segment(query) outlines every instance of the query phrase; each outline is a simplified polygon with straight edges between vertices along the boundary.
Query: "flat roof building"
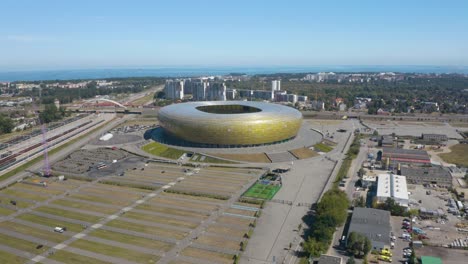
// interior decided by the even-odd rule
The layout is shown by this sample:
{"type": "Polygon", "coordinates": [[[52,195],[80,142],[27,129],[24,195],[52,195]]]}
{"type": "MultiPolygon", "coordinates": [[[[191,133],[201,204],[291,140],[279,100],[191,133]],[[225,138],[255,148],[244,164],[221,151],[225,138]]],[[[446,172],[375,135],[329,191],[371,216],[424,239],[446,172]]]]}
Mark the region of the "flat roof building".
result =
{"type": "Polygon", "coordinates": [[[319,264],[342,264],[342,259],[341,257],[333,256],[322,254],[316,263],[319,264]]]}
{"type": "Polygon", "coordinates": [[[379,202],[385,202],[389,198],[393,199],[401,206],[408,207],[409,202],[409,198],[407,188],[406,177],[404,176],[391,174],[390,172],[385,174],[379,174],[377,182],[377,198],[379,202]]]}
{"type": "Polygon", "coordinates": [[[372,246],[374,250],[380,250],[384,248],[390,248],[390,235],[391,231],[390,218],[390,212],[384,210],[369,208],[364,208],[356,207],[353,212],[347,237],[348,237],[351,232],[359,233],[367,237],[371,240],[372,246]]]}
{"type": "Polygon", "coordinates": [[[447,135],[443,134],[422,134],[422,140],[426,141],[430,141],[440,143],[448,141],[448,139],[447,135]]]}
{"type": "Polygon", "coordinates": [[[452,176],[448,169],[440,166],[424,167],[409,167],[403,166],[400,170],[400,174],[405,175],[408,183],[415,184],[435,184],[439,186],[447,188],[452,187],[452,176]]]}
{"type": "Polygon", "coordinates": [[[390,161],[391,165],[395,165],[399,163],[404,164],[418,164],[422,165],[426,164],[430,164],[431,162],[430,158],[427,152],[422,150],[406,149],[394,148],[390,148],[384,147],[382,151],[382,159],[381,157],[382,162],[386,162],[388,157],[390,161]]]}

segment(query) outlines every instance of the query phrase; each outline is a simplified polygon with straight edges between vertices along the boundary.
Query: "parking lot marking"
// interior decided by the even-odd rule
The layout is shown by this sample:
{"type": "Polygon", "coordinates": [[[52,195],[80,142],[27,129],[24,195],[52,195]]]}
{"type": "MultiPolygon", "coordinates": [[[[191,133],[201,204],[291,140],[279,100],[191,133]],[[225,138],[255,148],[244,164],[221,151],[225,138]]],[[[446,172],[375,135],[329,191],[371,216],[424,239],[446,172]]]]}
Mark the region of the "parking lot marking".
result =
{"type": "Polygon", "coordinates": [[[103,226],[102,224],[95,224],[91,226],[92,227],[90,228],[97,229],[103,226]]]}
{"type": "Polygon", "coordinates": [[[45,257],[40,255],[36,256],[35,257],[31,259],[31,261],[36,262],[40,262],[45,259],[45,257]]]}
{"type": "Polygon", "coordinates": [[[63,244],[59,244],[55,246],[54,245],[54,249],[55,249],[59,250],[64,248],[68,245],[63,244]]]}

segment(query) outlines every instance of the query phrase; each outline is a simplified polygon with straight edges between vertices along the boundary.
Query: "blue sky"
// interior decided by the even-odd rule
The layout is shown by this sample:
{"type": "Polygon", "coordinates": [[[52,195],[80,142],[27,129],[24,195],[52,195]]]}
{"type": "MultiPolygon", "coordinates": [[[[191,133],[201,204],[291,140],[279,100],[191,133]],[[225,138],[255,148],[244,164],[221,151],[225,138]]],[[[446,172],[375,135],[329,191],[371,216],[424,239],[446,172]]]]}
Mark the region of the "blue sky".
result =
{"type": "Polygon", "coordinates": [[[395,0],[391,1],[362,0],[358,1],[293,1],[260,1],[255,0],[217,1],[181,1],[177,0],[159,1],[82,0],[78,1],[50,0],[1,0],[0,5],[0,70],[78,69],[83,68],[171,66],[273,66],[346,65],[468,65],[468,1],[395,0]]]}

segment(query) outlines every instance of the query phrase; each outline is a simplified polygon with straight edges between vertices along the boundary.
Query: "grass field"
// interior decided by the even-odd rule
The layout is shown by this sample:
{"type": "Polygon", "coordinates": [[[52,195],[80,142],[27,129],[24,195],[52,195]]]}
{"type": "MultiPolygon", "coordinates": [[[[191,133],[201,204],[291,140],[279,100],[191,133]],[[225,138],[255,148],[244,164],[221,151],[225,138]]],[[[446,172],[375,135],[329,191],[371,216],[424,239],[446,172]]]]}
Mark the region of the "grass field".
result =
{"type": "Polygon", "coordinates": [[[451,152],[447,153],[439,154],[440,157],[446,162],[455,164],[459,166],[461,166],[468,167],[468,144],[458,144],[450,147],[451,152]]]}
{"type": "Polygon", "coordinates": [[[220,253],[189,247],[184,249],[181,253],[183,255],[189,256],[201,259],[204,259],[219,263],[224,263],[229,264],[233,263],[233,256],[231,255],[220,253]]]}
{"type": "Polygon", "coordinates": [[[79,220],[91,223],[97,222],[101,217],[79,213],[72,211],[65,210],[57,208],[43,206],[36,209],[36,210],[41,212],[50,214],[60,216],[67,218],[79,220]]]}
{"type": "Polygon", "coordinates": [[[123,248],[120,247],[110,246],[109,245],[81,239],[70,244],[70,246],[93,252],[110,256],[121,258],[140,263],[154,263],[160,258],[157,256],[143,253],[123,248]]]}
{"type": "MultiPolygon", "coordinates": [[[[16,238],[16,237],[9,236],[1,234],[0,235],[0,244],[4,245],[21,250],[35,254],[39,254],[49,249],[45,246],[39,249],[35,249],[38,245],[32,242],[16,238]]],[[[7,263],[5,262],[0,262],[1,263],[7,263]]]]}
{"type": "Polygon", "coordinates": [[[133,245],[138,246],[164,251],[169,251],[173,246],[172,244],[160,241],[134,236],[102,229],[98,229],[94,231],[89,235],[109,240],[116,241],[133,245]]]}
{"type": "Polygon", "coordinates": [[[318,153],[308,148],[298,148],[300,149],[295,149],[290,151],[291,155],[292,153],[296,158],[300,159],[304,159],[313,157],[318,156],[318,153]]]}
{"type": "Polygon", "coordinates": [[[51,229],[58,226],[59,227],[65,227],[70,231],[75,232],[79,232],[83,231],[83,227],[81,225],[62,221],[44,217],[35,215],[33,214],[23,214],[17,217],[19,219],[42,225],[51,227],[51,229]]]}
{"type": "Polygon", "coordinates": [[[0,227],[3,228],[20,233],[33,236],[42,239],[53,242],[57,242],[58,243],[63,241],[69,238],[68,236],[61,234],[55,233],[51,228],[51,231],[46,231],[35,228],[20,224],[11,222],[0,222],[0,227]]]}
{"type": "Polygon", "coordinates": [[[244,193],[244,197],[258,198],[260,199],[271,200],[281,187],[282,186],[266,185],[260,183],[256,183],[244,193]]]}
{"type": "Polygon", "coordinates": [[[181,227],[190,228],[195,228],[198,224],[193,222],[187,221],[183,221],[167,217],[156,216],[154,215],[144,214],[133,212],[127,212],[124,217],[140,220],[154,222],[170,225],[181,227]]]}
{"type": "Polygon", "coordinates": [[[75,201],[61,199],[59,200],[55,200],[55,201],[51,203],[54,204],[78,209],[85,210],[102,213],[107,214],[111,214],[119,210],[119,209],[103,206],[98,206],[94,205],[90,206],[89,204],[75,201]]]}
{"type": "Polygon", "coordinates": [[[1,207],[0,208],[0,216],[6,216],[11,214],[16,211],[9,209],[1,207]]]}
{"type": "Polygon", "coordinates": [[[181,157],[185,152],[185,151],[168,147],[157,142],[152,142],[142,147],[141,149],[146,152],[153,155],[167,158],[172,159],[177,159],[181,157]]]}
{"type": "Polygon", "coordinates": [[[182,231],[170,230],[157,227],[144,225],[140,224],[131,223],[119,220],[112,220],[114,221],[110,221],[107,225],[111,227],[119,228],[127,230],[132,230],[138,232],[171,238],[179,239],[183,239],[187,234],[187,233],[182,231]]]}
{"type": "Polygon", "coordinates": [[[255,153],[251,154],[211,154],[218,157],[232,160],[249,162],[262,163],[270,163],[270,161],[267,156],[263,153],[255,153]]]}
{"type": "Polygon", "coordinates": [[[329,152],[334,148],[323,143],[318,143],[314,145],[314,149],[319,152],[329,152]]]}
{"type": "Polygon", "coordinates": [[[16,264],[17,262],[18,264],[25,263],[26,261],[26,259],[19,257],[11,253],[6,252],[4,251],[0,251],[0,263],[16,264]]]}
{"type": "Polygon", "coordinates": [[[69,264],[81,264],[85,263],[102,264],[107,264],[112,262],[104,262],[97,259],[92,258],[77,254],[76,254],[62,250],[56,251],[53,255],[48,257],[49,258],[53,260],[54,260],[69,264]]]}

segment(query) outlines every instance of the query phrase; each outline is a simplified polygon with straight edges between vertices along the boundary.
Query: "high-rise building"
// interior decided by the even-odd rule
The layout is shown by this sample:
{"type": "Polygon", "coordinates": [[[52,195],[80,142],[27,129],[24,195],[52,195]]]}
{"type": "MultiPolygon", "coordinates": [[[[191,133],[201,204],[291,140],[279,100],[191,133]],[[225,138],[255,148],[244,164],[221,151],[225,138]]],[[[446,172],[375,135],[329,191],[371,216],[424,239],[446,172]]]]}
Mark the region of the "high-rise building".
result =
{"type": "Polygon", "coordinates": [[[225,83],[221,82],[213,82],[215,83],[210,83],[210,84],[207,90],[207,97],[206,95],[207,100],[212,101],[226,101],[226,87],[225,83]]]}
{"type": "Polygon", "coordinates": [[[277,91],[281,90],[281,81],[279,80],[274,80],[272,81],[271,90],[273,91],[277,91]]]}
{"type": "Polygon", "coordinates": [[[198,80],[196,81],[192,81],[191,84],[193,99],[193,100],[198,101],[202,101],[206,100],[207,94],[207,90],[209,86],[209,83],[203,80],[198,80]]]}
{"type": "Polygon", "coordinates": [[[179,100],[183,99],[184,95],[184,81],[180,80],[166,80],[166,84],[165,85],[164,90],[166,97],[166,99],[175,100],[179,100]]]}

